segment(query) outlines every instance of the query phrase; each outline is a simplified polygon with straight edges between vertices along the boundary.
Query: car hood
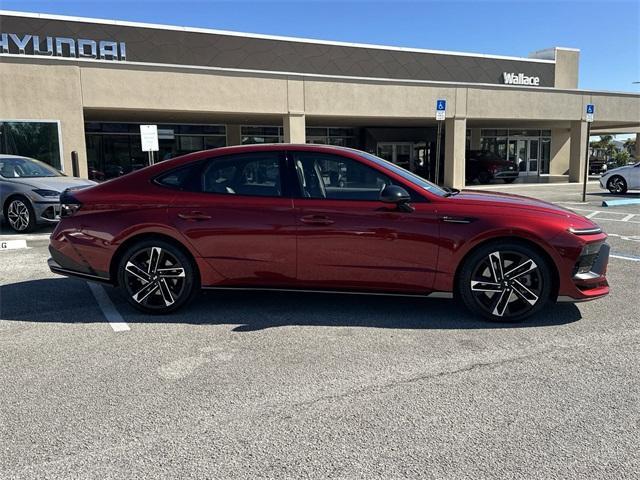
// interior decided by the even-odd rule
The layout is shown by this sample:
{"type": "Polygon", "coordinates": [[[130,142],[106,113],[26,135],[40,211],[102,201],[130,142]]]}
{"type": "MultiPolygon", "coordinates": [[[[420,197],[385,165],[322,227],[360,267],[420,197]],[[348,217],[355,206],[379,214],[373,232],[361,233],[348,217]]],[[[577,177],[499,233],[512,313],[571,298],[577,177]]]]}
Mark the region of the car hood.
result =
{"type": "Polygon", "coordinates": [[[629,170],[635,167],[632,165],[624,165],[626,166],[622,166],[611,169],[609,169],[602,175],[604,176],[609,175],[616,172],[621,173],[629,170]]]}
{"type": "Polygon", "coordinates": [[[96,182],[90,180],[77,178],[60,176],[61,177],[43,177],[21,178],[8,179],[8,181],[14,182],[23,185],[29,186],[35,189],[43,189],[61,192],[69,188],[73,188],[86,187],[96,185],[96,182]]]}
{"type": "Polygon", "coordinates": [[[574,223],[587,226],[595,226],[596,224],[590,220],[570,210],[548,202],[528,197],[512,194],[465,189],[453,197],[458,201],[476,205],[483,204],[489,207],[511,207],[523,211],[549,214],[563,217],[574,223]]]}

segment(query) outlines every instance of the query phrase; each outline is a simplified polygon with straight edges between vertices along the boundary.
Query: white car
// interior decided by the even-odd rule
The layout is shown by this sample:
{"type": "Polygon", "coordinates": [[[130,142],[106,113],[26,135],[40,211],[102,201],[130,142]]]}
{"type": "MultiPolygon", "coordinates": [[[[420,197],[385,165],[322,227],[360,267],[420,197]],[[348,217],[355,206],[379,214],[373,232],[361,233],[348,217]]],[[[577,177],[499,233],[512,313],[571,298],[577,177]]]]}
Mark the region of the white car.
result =
{"type": "Polygon", "coordinates": [[[602,188],[608,189],[612,193],[616,193],[623,194],[630,190],[640,189],[640,162],[634,164],[612,169],[602,174],[599,181],[602,188]]]}

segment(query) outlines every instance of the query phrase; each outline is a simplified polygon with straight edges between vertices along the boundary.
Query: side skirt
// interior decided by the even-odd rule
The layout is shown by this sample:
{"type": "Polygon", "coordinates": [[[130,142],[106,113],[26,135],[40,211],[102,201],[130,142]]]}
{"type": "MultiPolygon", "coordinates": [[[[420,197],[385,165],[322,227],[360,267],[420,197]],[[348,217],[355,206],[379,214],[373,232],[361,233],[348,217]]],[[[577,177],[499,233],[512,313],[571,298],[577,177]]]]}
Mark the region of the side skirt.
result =
{"type": "Polygon", "coordinates": [[[379,296],[411,297],[424,298],[432,298],[453,299],[453,292],[431,292],[423,294],[407,294],[391,292],[378,292],[356,291],[328,290],[323,290],[284,288],[252,287],[222,287],[210,286],[201,288],[204,290],[239,291],[273,291],[280,292],[303,293],[337,294],[352,295],[379,296]]]}

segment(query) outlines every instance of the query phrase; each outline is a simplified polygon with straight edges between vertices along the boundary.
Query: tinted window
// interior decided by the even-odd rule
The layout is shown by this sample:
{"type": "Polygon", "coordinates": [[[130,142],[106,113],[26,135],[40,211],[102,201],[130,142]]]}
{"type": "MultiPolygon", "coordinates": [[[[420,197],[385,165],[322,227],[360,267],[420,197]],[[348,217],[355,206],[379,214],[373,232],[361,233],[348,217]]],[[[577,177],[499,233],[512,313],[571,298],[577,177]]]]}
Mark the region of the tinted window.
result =
{"type": "Polygon", "coordinates": [[[201,179],[201,188],[203,192],[234,195],[282,197],[281,167],[280,152],[258,152],[260,153],[241,154],[213,159],[204,169],[201,179]]]}
{"type": "Polygon", "coordinates": [[[156,182],[164,186],[187,190],[195,190],[189,187],[193,185],[193,179],[197,172],[201,167],[201,162],[176,169],[162,175],[156,179],[156,182]]]}
{"type": "MultiPolygon", "coordinates": [[[[446,196],[447,192],[440,187],[413,173],[390,162],[374,155],[364,152],[356,151],[357,154],[383,167],[392,171],[416,187],[418,190],[423,189],[439,196],[446,196]]],[[[411,195],[413,201],[425,201],[425,199],[419,195],[413,192],[409,192],[411,195]]]]}
{"type": "Polygon", "coordinates": [[[350,200],[364,200],[375,201],[379,199],[380,192],[385,185],[393,184],[392,179],[380,172],[352,159],[335,155],[311,152],[296,152],[293,156],[296,171],[301,188],[302,196],[308,198],[320,198],[350,200]]]}

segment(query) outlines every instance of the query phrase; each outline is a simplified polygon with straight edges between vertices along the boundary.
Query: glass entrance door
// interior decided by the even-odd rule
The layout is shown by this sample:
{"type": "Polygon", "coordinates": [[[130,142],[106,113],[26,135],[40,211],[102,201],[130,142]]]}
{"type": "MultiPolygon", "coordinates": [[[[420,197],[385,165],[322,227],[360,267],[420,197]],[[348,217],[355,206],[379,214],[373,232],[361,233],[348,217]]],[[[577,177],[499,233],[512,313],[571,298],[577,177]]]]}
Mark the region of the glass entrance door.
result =
{"type": "Polygon", "coordinates": [[[516,138],[509,139],[508,152],[508,159],[515,162],[520,173],[520,175],[538,175],[539,162],[540,156],[540,139],[516,138]]]}
{"type": "Polygon", "coordinates": [[[382,158],[413,172],[415,167],[414,162],[414,143],[402,142],[404,143],[377,143],[377,155],[382,158]]]}

